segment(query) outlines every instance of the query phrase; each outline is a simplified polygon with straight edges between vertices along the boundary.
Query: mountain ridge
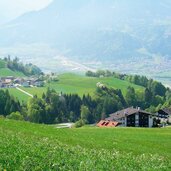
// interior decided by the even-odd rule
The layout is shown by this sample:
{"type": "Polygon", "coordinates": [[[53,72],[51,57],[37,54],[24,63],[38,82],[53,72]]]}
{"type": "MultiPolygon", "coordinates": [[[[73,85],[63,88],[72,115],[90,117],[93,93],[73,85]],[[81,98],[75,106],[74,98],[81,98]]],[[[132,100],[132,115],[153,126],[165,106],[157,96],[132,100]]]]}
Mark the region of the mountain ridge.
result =
{"type": "Polygon", "coordinates": [[[171,7],[170,1],[166,0],[162,1],[158,0],[157,1],[147,0],[143,1],[129,0],[114,1],[110,0],[104,1],[100,0],[85,0],[70,2],[63,0],[61,1],[57,0],[52,2],[49,6],[39,11],[34,11],[26,14],[20,17],[6,25],[0,28],[0,44],[1,56],[8,53],[21,56],[31,56],[31,60],[38,58],[42,59],[45,57],[53,60],[53,56],[65,56],[68,60],[83,63],[81,64],[91,61],[115,63],[118,59],[122,61],[127,60],[143,58],[163,57],[170,60],[171,48],[170,49],[171,37],[171,25],[170,21],[171,15],[170,11],[171,7]],[[36,45],[37,51],[33,51],[32,46],[36,45]],[[15,47],[15,51],[9,47],[15,47]],[[47,51],[49,54],[44,55],[47,51]]]}

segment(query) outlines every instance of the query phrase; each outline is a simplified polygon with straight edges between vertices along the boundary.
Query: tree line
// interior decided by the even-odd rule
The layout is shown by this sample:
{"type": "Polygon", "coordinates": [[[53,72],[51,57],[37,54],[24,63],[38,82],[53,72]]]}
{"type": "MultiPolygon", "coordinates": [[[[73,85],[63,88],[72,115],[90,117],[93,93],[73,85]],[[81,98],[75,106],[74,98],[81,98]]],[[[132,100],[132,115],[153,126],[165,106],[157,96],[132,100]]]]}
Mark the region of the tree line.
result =
{"type": "Polygon", "coordinates": [[[170,90],[163,85],[163,84],[152,79],[149,79],[145,76],[135,75],[119,74],[121,73],[112,72],[108,70],[99,70],[95,72],[89,71],[86,72],[86,76],[93,77],[102,77],[100,76],[107,77],[112,77],[127,81],[134,84],[141,86],[145,88],[145,100],[150,103],[152,102],[152,104],[155,103],[156,99],[155,101],[156,98],[165,97],[167,91],[167,94],[169,94],[170,90]]]}
{"type": "Polygon", "coordinates": [[[6,116],[14,112],[21,111],[21,105],[19,101],[15,98],[11,96],[10,95],[8,90],[5,91],[0,89],[0,115],[2,115],[6,116]]]}
{"type": "Polygon", "coordinates": [[[137,91],[132,87],[128,87],[125,96],[121,93],[123,92],[119,89],[115,89],[106,87],[97,87],[96,91],[94,96],[92,98],[89,94],[82,97],[76,94],[66,94],[58,93],[54,90],[48,88],[46,93],[43,93],[42,98],[35,96],[26,103],[25,102],[21,103],[16,99],[9,94],[8,90],[0,90],[0,114],[6,117],[14,119],[30,121],[31,122],[48,124],[52,124],[66,122],[78,122],[78,124],[86,123],[91,124],[97,122],[101,119],[107,118],[110,114],[127,107],[134,106],[140,107],[149,111],[154,112],[160,108],[167,107],[171,105],[171,94],[170,90],[166,92],[166,96],[161,96],[157,95],[152,98],[146,88],[141,92],[137,91]]]}

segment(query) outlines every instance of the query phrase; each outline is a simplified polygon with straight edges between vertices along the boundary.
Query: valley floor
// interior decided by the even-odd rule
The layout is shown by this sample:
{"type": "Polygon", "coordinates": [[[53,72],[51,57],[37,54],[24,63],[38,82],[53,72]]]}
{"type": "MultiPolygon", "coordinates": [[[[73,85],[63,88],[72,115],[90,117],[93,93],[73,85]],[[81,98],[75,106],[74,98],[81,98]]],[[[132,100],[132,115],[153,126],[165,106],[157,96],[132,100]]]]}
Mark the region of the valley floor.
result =
{"type": "Polygon", "coordinates": [[[108,171],[119,170],[125,171],[134,170],[171,170],[171,128],[157,128],[153,129],[143,128],[104,128],[104,129],[93,127],[86,127],[78,129],[57,129],[56,126],[49,126],[23,122],[11,121],[13,120],[0,119],[0,170],[68,170],[110,170],[108,171]]]}

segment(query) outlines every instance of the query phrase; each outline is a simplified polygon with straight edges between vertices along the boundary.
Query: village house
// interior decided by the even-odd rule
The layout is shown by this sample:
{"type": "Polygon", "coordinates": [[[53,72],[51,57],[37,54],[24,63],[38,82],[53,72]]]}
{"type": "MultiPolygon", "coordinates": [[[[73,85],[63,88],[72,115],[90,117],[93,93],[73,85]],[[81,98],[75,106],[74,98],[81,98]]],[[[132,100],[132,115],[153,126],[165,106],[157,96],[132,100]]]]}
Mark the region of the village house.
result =
{"type": "Polygon", "coordinates": [[[0,88],[8,88],[20,86],[27,87],[43,87],[44,85],[44,81],[43,81],[38,78],[30,77],[32,78],[16,78],[12,76],[8,76],[6,77],[0,77],[0,88]]]}
{"type": "Polygon", "coordinates": [[[21,78],[15,78],[13,82],[15,83],[13,84],[19,84],[17,85],[21,84],[23,79],[21,78]]]}
{"type": "Polygon", "coordinates": [[[13,87],[13,80],[16,79],[12,76],[8,76],[6,77],[1,77],[0,80],[0,88],[6,88],[13,87]]]}
{"type": "Polygon", "coordinates": [[[24,80],[23,82],[22,80],[21,86],[26,87],[30,87],[30,81],[24,80]]]}
{"type": "Polygon", "coordinates": [[[34,86],[39,87],[43,87],[44,86],[44,82],[42,81],[36,81],[34,84],[34,86]]]}
{"type": "Polygon", "coordinates": [[[44,82],[36,78],[24,78],[26,79],[21,79],[19,80],[18,78],[18,83],[16,84],[19,84],[24,87],[35,87],[33,86],[38,87],[43,87],[44,86],[44,82]]]}
{"type": "Polygon", "coordinates": [[[157,116],[159,120],[160,118],[161,122],[166,122],[171,123],[171,108],[163,108],[165,109],[161,109],[157,112],[157,116]]]}
{"type": "MultiPolygon", "coordinates": [[[[131,107],[126,109],[121,110],[109,115],[109,117],[104,120],[106,121],[110,121],[116,123],[119,123],[116,125],[115,123],[115,126],[119,126],[128,127],[152,127],[153,125],[153,120],[155,117],[156,116],[150,113],[140,109],[141,108],[135,108],[131,107]]],[[[99,122],[103,124],[99,125],[98,123],[98,126],[109,126],[102,123],[104,122],[99,122]]]]}

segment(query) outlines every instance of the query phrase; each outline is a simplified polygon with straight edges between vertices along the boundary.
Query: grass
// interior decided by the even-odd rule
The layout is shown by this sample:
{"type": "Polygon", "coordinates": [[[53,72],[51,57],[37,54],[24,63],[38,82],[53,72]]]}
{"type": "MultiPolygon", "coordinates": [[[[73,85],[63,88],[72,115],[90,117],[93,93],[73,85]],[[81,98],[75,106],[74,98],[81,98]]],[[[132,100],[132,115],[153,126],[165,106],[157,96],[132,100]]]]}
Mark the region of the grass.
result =
{"type": "MultiPolygon", "coordinates": [[[[127,87],[130,86],[134,87],[136,91],[140,91],[144,90],[144,88],[128,82],[126,81],[120,80],[116,78],[111,77],[109,78],[94,78],[68,73],[65,74],[59,75],[59,81],[57,82],[52,82],[48,84],[45,85],[45,87],[39,87],[27,88],[21,87],[21,89],[22,89],[33,95],[37,95],[38,97],[42,97],[43,92],[46,93],[48,87],[55,89],[56,91],[60,93],[61,92],[69,94],[71,93],[72,94],[76,93],[81,96],[83,96],[83,94],[89,94],[93,96],[94,93],[96,89],[96,85],[99,81],[100,82],[108,86],[108,87],[112,87],[116,89],[121,89],[124,95],[125,95],[127,87]]],[[[26,96],[21,96],[22,100],[28,100],[28,97],[26,96]]],[[[19,93],[16,93],[15,92],[11,94],[14,95],[16,94],[19,99],[20,99],[20,96],[17,95],[19,93]]]]}
{"type": "Polygon", "coordinates": [[[126,92],[126,90],[128,86],[130,86],[134,87],[136,91],[141,91],[144,89],[140,86],[133,84],[126,81],[120,80],[116,78],[111,77],[109,78],[100,78],[88,77],[74,74],[68,73],[67,74],[63,74],[59,76],[59,82],[53,82],[50,84],[48,86],[54,89],[59,92],[70,93],[77,93],[81,96],[84,94],[88,94],[88,93],[92,95],[95,92],[96,86],[97,83],[100,82],[108,86],[108,87],[112,87],[116,89],[121,89],[124,95],[126,92]]]}
{"type": "Polygon", "coordinates": [[[0,77],[12,76],[17,77],[24,77],[24,74],[20,72],[16,71],[13,71],[8,68],[7,69],[6,62],[4,60],[0,59],[0,77]]]}
{"type": "Polygon", "coordinates": [[[11,95],[16,98],[21,102],[24,101],[28,101],[31,97],[25,94],[14,88],[9,88],[8,90],[11,95]]]}
{"type": "Polygon", "coordinates": [[[20,77],[24,77],[24,74],[20,72],[16,71],[13,71],[7,68],[0,68],[0,77],[3,76],[1,77],[9,76],[20,77]]]}
{"type": "Polygon", "coordinates": [[[171,170],[171,145],[170,141],[171,133],[171,128],[157,129],[129,128],[110,128],[106,129],[85,127],[78,129],[57,129],[53,126],[40,125],[3,119],[0,119],[0,144],[1,142],[0,151],[0,170],[6,169],[7,170],[85,170],[116,170],[120,171],[143,170],[171,170]]]}
{"type": "Polygon", "coordinates": [[[46,93],[47,89],[47,87],[36,87],[30,88],[20,87],[21,89],[33,95],[37,95],[38,97],[42,97],[42,94],[45,93],[46,93]]]}
{"type": "Polygon", "coordinates": [[[7,67],[6,66],[5,60],[4,62],[1,58],[0,60],[0,69],[3,68],[7,67]]]}

